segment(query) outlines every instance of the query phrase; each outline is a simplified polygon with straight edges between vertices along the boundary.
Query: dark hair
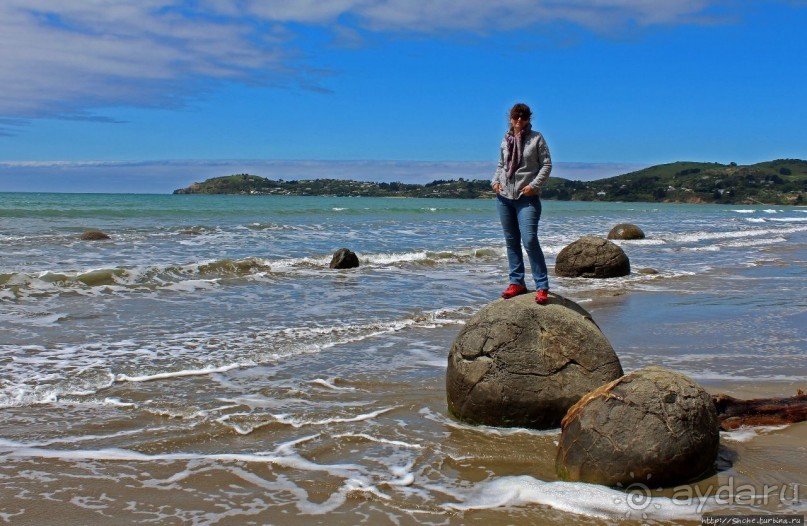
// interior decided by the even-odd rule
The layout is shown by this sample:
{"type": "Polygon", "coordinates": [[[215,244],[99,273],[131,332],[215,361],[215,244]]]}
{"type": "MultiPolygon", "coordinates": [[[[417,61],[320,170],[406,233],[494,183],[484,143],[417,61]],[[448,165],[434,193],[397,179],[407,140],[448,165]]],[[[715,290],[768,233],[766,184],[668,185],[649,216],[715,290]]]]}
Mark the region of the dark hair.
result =
{"type": "Polygon", "coordinates": [[[532,113],[529,107],[525,104],[521,103],[516,103],[511,109],[509,115],[510,118],[515,118],[522,117],[531,118],[532,113]]]}

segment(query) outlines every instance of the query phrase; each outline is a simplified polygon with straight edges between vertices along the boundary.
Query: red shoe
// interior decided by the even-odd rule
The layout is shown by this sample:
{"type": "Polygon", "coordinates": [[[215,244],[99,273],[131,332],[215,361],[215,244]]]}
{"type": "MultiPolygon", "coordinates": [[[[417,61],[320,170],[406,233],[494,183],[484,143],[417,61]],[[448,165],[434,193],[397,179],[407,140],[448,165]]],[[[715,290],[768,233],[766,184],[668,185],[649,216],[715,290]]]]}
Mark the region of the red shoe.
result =
{"type": "Polygon", "coordinates": [[[548,301],[548,290],[544,289],[541,289],[537,291],[535,298],[535,302],[540,305],[546,305],[548,301]]]}
{"type": "Polygon", "coordinates": [[[527,292],[526,286],[517,284],[513,284],[511,283],[507,289],[500,296],[505,299],[509,299],[527,292]]]}

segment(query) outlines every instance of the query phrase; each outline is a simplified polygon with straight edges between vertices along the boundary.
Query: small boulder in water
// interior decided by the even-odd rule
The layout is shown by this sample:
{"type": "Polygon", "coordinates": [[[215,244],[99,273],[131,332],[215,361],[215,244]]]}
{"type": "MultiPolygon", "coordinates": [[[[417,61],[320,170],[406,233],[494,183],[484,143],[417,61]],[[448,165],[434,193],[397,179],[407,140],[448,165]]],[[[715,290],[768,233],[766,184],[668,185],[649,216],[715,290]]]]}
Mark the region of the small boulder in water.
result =
{"type": "Polygon", "coordinates": [[[346,248],[341,248],[334,253],[330,265],[330,269],[346,269],[359,267],[359,260],[357,255],[352,251],[346,248]]]}
{"type": "Polygon", "coordinates": [[[613,227],[609,232],[606,239],[629,240],[644,239],[646,234],[636,225],[628,223],[622,223],[613,227]]]}
{"type": "Polygon", "coordinates": [[[560,479],[608,485],[629,485],[635,483],[643,483],[654,487],[681,484],[701,476],[712,470],[717,457],[719,441],[718,416],[711,396],[691,379],[681,374],[658,367],[647,367],[624,376],[587,394],[568,411],[561,424],[562,431],[556,461],[556,469],[560,479]]]}
{"type": "Polygon", "coordinates": [[[494,301],[483,308],[467,322],[456,338],[449,353],[446,380],[448,409],[454,416],[469,423],[508,427],[520,426],[541,429],[558,427],[567,410],[586,393],[623,375],[619,360],[607,339],[584,309],[570,300],[551,293],[548,305],[537,305],[531,293],[511,299],[494,301]]]}
{"type": "Polygon", "coordinates": [[[81,234],[80,239],[83,240],[108,240],[112,238],[105,233],[99,230],[87,230],[81,234]]]}
{"type": "Polygon", "coordinates": [[[560,251],[556,259],[555,272],[558,276],[566,277],[609,278],[629,275],[631,271],[629,259],[622,249],[611,241],[595,236],[585,236],[568,245],[560,251]]]}

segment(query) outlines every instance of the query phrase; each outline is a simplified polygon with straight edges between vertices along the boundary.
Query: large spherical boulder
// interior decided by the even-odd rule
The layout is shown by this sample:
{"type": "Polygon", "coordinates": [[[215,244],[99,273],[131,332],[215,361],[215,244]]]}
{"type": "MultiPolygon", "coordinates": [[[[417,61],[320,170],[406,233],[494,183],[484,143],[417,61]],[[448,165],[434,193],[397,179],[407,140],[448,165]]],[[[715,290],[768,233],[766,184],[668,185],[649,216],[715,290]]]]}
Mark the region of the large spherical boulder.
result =
{"type": "Polygon", "coordinates": [[[108,240],[112,238],[109,235],[99,230],[87,230],[80,235],[80,240],[88,240],[92,241],[97,240],[108,240]]]}
{"type": "Polygon", "coordinates": [[[555,272],[558,276],[567,277],[608,278],[630,275],[630,263],[628,257],[620,247],[608,240],[595,236],[584,236],[561,250],[556,259],[555,272]]]}
{"type": "Polygon", "coordinates": [[[626,375],[589,393],[570,409],[564,418],[556,463],[557,474],[564,480],[624,486],[639,482],[652,486],[676,485],[696,478],[712,470],[717,457],[719,441],[719,427],[717,411],[710,395],[687,376],[658,367],[649,367],[626,375]]]}
{"type": "Polygon", "coordinates": [[[645,239],[645,233],[636,225],[628,223],[622,223],[613,227],[609,232],[606,239],[627,240],[645,239]]]}
{"type": "Polygon", "coordinates": [[[467,322],[454,341],[449,354],[446,378],[448,410],[458,418],[470,423],[507,427],[518,426],[542,429],[558,427],[567,410],[587,392],[623,375],[619,360],[607,339],[584,309],[570,300],[551,293],[548,305],[537,305],[531,293],[511,299],[494,301],[483,308],[467,322]]]}
{"type": "Polygon", "coordinates": [[[330,269],[346,269],[359,267],[359,260],[357,255],[352,251],[346,248],[341,248],[333,254],[330,264],[330,269]]]}

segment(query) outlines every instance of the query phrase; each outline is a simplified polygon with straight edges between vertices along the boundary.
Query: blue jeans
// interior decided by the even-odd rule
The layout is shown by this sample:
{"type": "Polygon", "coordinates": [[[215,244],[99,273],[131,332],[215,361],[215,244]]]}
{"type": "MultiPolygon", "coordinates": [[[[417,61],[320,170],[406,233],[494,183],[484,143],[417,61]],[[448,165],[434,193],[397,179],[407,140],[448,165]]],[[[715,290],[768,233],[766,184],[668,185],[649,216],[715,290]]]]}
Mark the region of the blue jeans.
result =
{"type": "Polygon", "coordinates": [[[527,253],[536,289],[549,289],[547,265],[537,235],[537,230],[542,208],[540,198],[536,196],[521,196],[518,200],[513,200],[497,195],[497,209],[502,226],[506,243],[509,268],[509,280],[511,284],[525,285],[525,268],[522,247],[522,243],[527,253]]]}

